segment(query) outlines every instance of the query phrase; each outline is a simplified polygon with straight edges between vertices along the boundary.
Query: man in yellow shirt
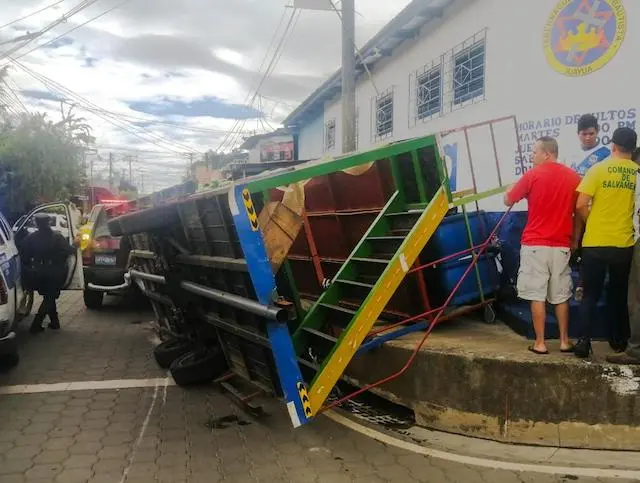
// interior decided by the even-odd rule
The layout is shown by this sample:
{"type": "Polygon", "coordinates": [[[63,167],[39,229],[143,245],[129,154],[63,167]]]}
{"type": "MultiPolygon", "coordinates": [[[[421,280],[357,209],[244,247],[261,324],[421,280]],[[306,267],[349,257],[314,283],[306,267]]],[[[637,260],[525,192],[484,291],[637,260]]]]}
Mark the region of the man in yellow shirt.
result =
{"type": "Polygon", "coordinates": [[[576,210],[586,224],[586,228],[582,243],[582,273],[584,293],[580,308],[580,337],[575,347],[575,354],[583,359],[591,354],[591,325],[597,302],[602,295],[606,274],[610,275],[607,293],[607,309],[609,328],[609,343],[616,352],[624,352],[629,338],[629,318],[627,306],[628,283],[633,252],[634,240],[633,216],[635,203],[635,193],[638,165],[631,159],[637,144],[637,134],[631,128],[618,128],[612,136],[612,154],[610,158],[595,165],[589,169],[577,190],[579,194],[576,210]]]}

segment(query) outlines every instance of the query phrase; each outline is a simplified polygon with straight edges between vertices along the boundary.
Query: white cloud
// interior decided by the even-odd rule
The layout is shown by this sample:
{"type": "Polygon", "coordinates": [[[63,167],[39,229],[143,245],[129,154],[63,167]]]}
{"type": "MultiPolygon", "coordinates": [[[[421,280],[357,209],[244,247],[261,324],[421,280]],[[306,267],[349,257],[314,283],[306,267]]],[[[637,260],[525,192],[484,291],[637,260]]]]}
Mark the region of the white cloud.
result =
{"type": "MultiPolygon", "coordinates": [[[[136,118],[151,119],[185,125],[181,128],[160,124],[149,125],[141,134],[143,141],[90,112],[77,111],[91,122],[99,145],[127,148],[131,151],[116,150],[117,157],[142,151],[185,151],[184,144],[197,153],[216,148],[224,137],[223,131],[231,129],[234,120],[211,117],[151,116],[132,110],[127,103],[134,101],[154,102],[167,98],[191,102],[210,96],[232,104],[244,104],[251,86],[255,86],[259,77],[256,72],[265,57],[267,47],[282,15],[284,0],[156,0],[152,3],[142,0],[131,0],[127,5],[67,35],[74,43],[55,49],[39,49],[21,59],[24,64],[103,108],[131,118],[118,118],[127,125],[136,118]]],[[[274,126],[340,65],[340,23],[335,13],[303,11],[271,78],[262,89],[260,106],[274,126]]],[[[410,0],[361,0],[356,3],[358,45],[362,44],[408,4],[410,0]]],[[[145,186],[164,187],[180,181],[181,169],[187,165],[186,157],[138,152],[137,172],[145,174],[145,186]]],[[[66,0],[60,5],[0,30],[0,41],[40,29],[77,4],[78,0],[66,0]]],[[[123,0],[98,0],[94,5],[67,21],[16,54],[20,55],[31,48],[48,41],[118,4],[123,0]]],[[[51,4],[54,0],[3,0],[0,18],[1,25],[51,4]]],[[[23,90],[47,90],[43,84],[15,67],[10,71],[11,79],[23,90]]],[[[28,108],[47,111],[53,117],[60,116],[57,102],[27,99],[28,108]]],[[[263,129],[260,122],[251,119],[245,123],[245,131],[263,129]]],[[[8,46],[0,46],[0,58],[8,46]]],[[[100,149],[105,158],[109,149],[100,149]]]]}

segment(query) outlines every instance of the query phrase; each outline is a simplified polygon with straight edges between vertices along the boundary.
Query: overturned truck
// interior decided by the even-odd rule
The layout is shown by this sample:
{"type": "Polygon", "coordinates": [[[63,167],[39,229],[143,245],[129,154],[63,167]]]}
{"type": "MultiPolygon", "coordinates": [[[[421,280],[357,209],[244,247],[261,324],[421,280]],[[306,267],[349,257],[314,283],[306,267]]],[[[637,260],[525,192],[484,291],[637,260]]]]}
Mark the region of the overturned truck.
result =
{"type": "Polygon", "coordinates": [[[251,410],[261,410],[250,402],[253,396],[264,393],[284,397],[294,427],[305,423],[328,406],[340,403],[333,391],[353,357],[410,332],[425,331],[425,339],[437,323],[462,313],[481,310],[489,323],[495,319],[492,306],[499,284],[494,237],[506,213],[495,223],[481,204],[500,194],[512,179],[501,172],[498,157],[517,154],[517,121],[511,117],[422,138],[394,143],[366,152],[284,168],[238,181],[228,187],[193,195],[181,201],[125,215],[108,222],[112,235],[129,237],[132,246],[126,283],[135,283],[152,302],[162,343],[154,351],[159,365],[169,368],[178,385],[216,380],[251,410]],[[491,162],[475,168],[471,151],[480,130],[489,141],[491,162]]]}

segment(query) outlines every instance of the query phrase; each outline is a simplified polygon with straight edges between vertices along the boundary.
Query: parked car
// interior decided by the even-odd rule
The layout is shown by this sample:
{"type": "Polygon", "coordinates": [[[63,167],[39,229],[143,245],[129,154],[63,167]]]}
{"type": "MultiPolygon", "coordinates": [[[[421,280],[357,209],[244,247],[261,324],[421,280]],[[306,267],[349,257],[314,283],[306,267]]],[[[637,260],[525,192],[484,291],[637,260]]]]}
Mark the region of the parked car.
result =
{"type": "Polygon", "coordinates": [[[83,295],[85,305],[88,309],[97,310],[102,307],[105,294],[122,295],[131,289],[121,289],[113,290],[108,287],[123,285],[130,249],[129,242],[126,237],[114,236],[110,233],[107,224],[111,218],[126,213],[128,209],[127,203],[118,206],[101,204],[95,206],[88,216],[87,223],[80,228],[81,237],[82,259],[84,278],[85,283],[83,295]]]}
{"type": "MultiPolygon", "coordinates": [[[[76,220],[73,207],[62,203],[50,203],[36,208],[17,222],[12,229],[4,216],[0,212],[0,363],[7,365],[16,365],[19,359],[15,333],[19,322],[30,314],[33,306],[33,293],[25,291],[22,286],[21,267],[19,252],[20,243],[29,233],[29,229],[34,220],[35,214],[43,212],[51,215],[64,213],[66,220],[71,220],[71,224],[66,227],[68,241],[72,245],[77,231],[76,220]]],[[[80,250],[70,256],[67,264],[68,268],[68,273],[64,288],[68,290],[80,290],[84,285],[80,259],[80,250]]]]}

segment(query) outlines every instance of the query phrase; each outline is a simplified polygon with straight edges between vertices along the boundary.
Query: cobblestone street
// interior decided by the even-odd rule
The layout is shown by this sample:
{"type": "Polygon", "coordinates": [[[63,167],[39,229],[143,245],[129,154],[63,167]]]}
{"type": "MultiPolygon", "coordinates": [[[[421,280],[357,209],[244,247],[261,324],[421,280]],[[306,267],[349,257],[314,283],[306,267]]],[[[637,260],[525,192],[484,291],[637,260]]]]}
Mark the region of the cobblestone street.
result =
{"type": "Polygon", "coordinates": [[[25,323],[20,334],[22,360],[18,367],[0,376],[0,483],[31,481],[71,483],[80,482],[110,483],[131,482],[332,482],[451,482],[478,483],[573,481],[610,481],[565,475],[530,474],[471,466],[423,456],[383,444],[348,429],[324,417],[300,429],[293,430],[282,405],[276,401],[267,402],[268,417],[258,422],[246,416],[232,402],[212,388],[186,390],[169,385],[165,373],[156,366],[151,349],[151,333],[148,328],[151,312],[136,312],[117,302],[96,313],[85,311],[80,294],[64,295],[61,302],[62,331],[28,336],[25,323]],[[110,389],[99,389],[98,383],[86,381],[111,381],[110,389]],[[116,380],[134,387],[116,389],[116,380]],[[72,382],[77,385],[37,386],[72,382]]]}

